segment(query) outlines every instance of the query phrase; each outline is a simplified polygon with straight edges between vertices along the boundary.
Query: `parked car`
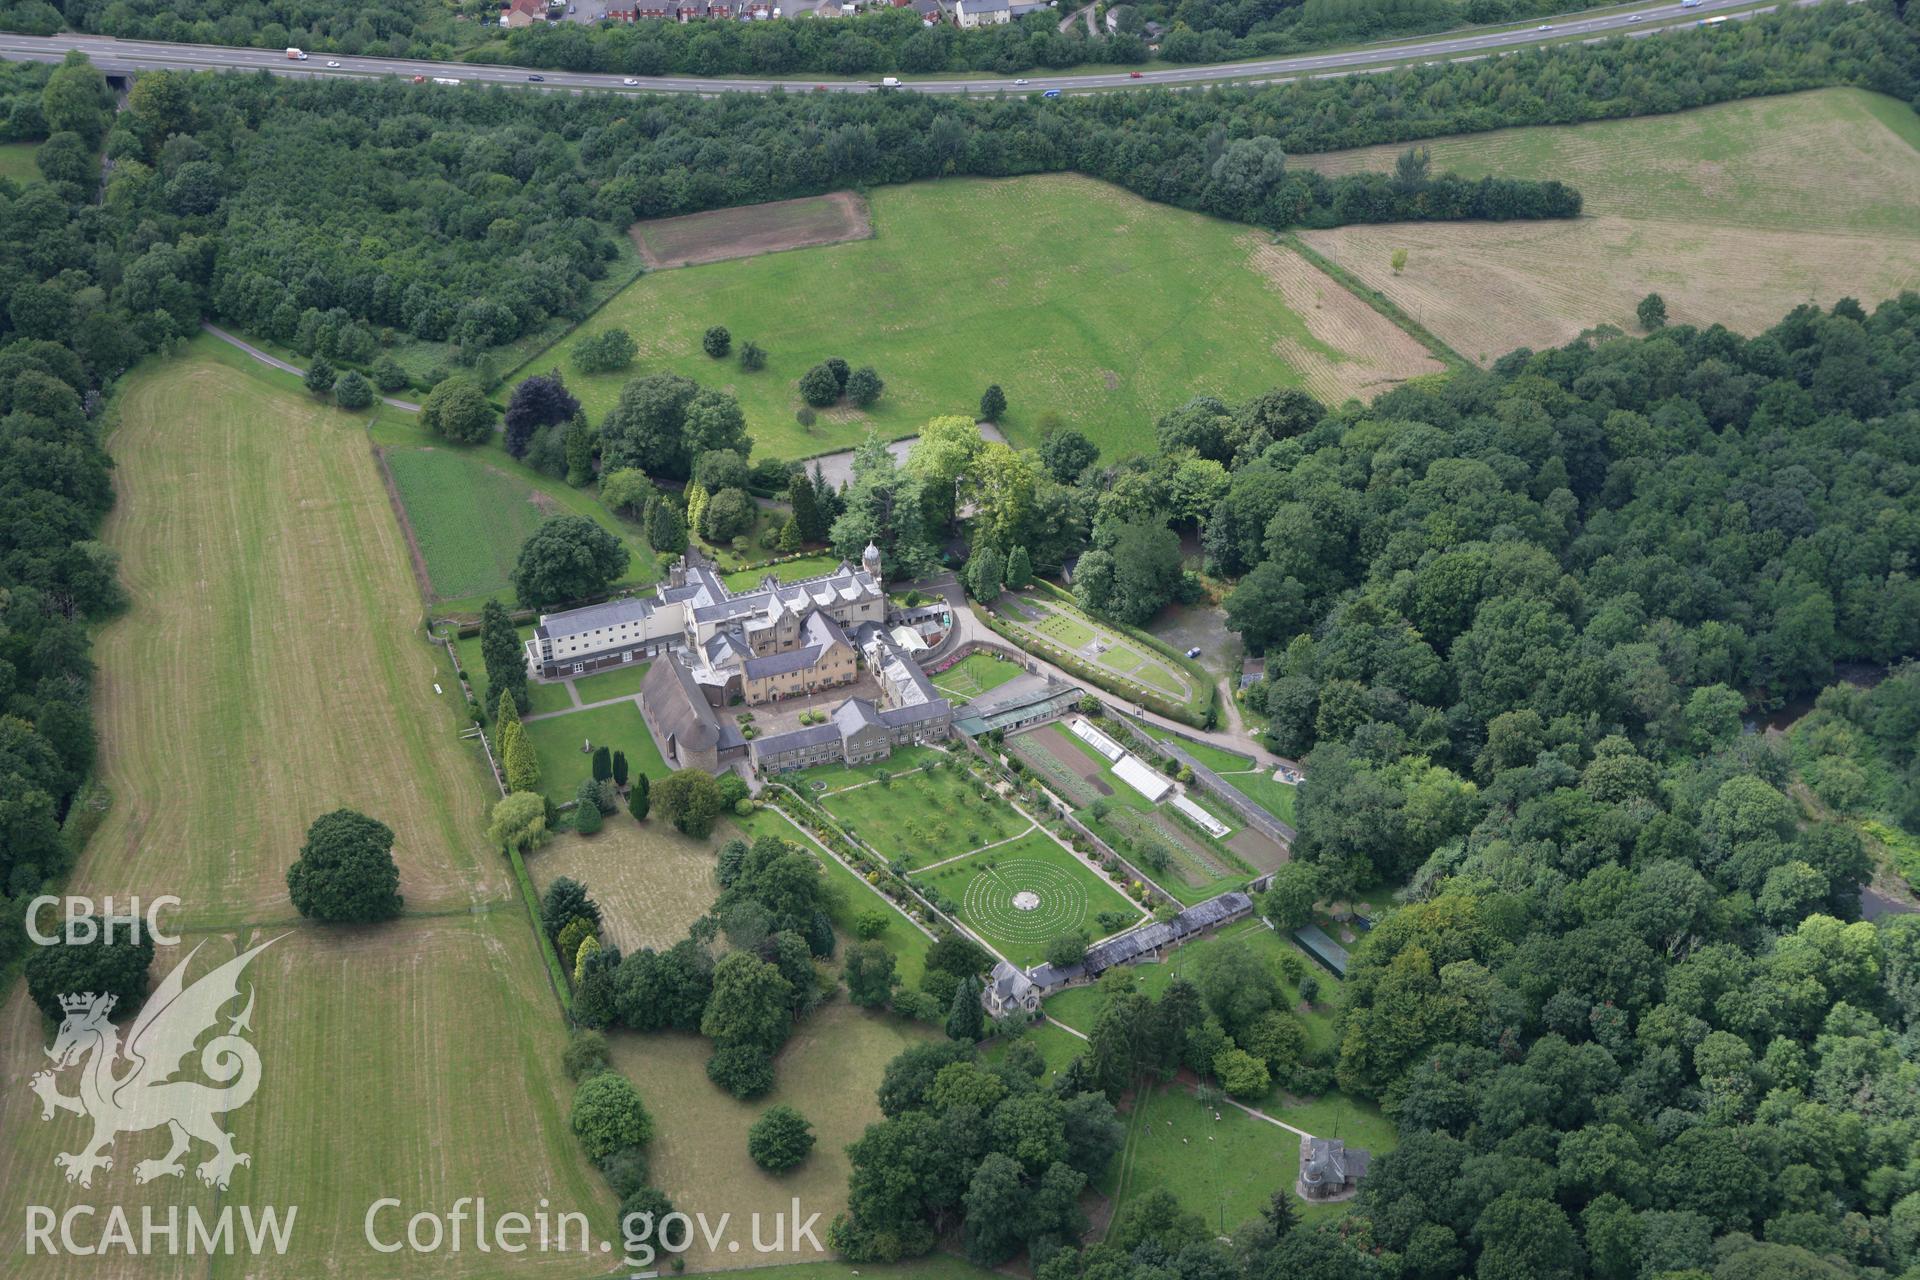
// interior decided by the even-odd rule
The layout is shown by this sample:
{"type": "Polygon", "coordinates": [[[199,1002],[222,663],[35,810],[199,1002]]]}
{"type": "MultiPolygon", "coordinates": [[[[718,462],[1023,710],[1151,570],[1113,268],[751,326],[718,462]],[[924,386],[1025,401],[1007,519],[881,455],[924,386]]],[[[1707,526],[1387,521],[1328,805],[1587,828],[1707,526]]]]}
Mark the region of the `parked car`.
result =
{"type": "Polygon", "coordinates": [[[1195,659],[1199,657],[1202,651],[1200,647],[1196,646],[1188,649],[1185,656],[1190,659],[1195,659]]]}

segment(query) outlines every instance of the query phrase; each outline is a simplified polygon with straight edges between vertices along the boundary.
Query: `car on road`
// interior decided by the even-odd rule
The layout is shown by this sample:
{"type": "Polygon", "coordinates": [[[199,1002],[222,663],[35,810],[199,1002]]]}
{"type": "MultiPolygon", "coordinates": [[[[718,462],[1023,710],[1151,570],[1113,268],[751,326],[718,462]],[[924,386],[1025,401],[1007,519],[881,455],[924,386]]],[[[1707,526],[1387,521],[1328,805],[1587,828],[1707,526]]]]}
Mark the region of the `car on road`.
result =
{"type": "Polygon", "coordinates": [[[1140,71],[1137,70],[1129,72],[1129,78],[1134,79],[1142,79],[1144,74],[1140,71]]]}
{"type": "Polygon", "coordinates": [[[1552,24],[1548,23],[1543,23],[1538,26],[1537,30],[1542,31],[1549,31],[1553,29],[1552,24]]]}
{"type": "Polygon", "coordinates": [[[326,68],[337,69],[341,67],[341,63],[336,60],[330,60],[325,63],[326,68]]]}
{"type": "Polygon", "coordinates": [[[1056,99],[1061,96],[1061,92],[1058,88],[1046,90],[1043,94],[1043,98],[1050,99],[1056,99]]]}
{"type": "Polygon", "coordinates": [[[1629,16],[1628,21],[1631,22],[1640,22],[1644,18],[1642,14],[1636,13],[1629,16]]]}
{"type": "Polygon", "coordinates": [[[1189,648],[1186,652],[1186,658],[1193,659],[1200,657],[1202,651],[1200,647],[1196,646],[1189,648]]]}
{"type": "Polygon", "coordinates": [[[544,76],[537,74],[531,74],[526,77],[529,82],[544,82],[544,76]]]}
{"type": "Polygon", "coordinates": [[[627,77],[622,80],[623,85],[630,86],[637,86],[639,83],[638,79],[633,77],[627,77]]]}
{"type": "Polygon", "coordinates": [[[1012,83],[1016,86],[1025,86],[1030,83],[1028,79],[1022,78],[1016,78],[1012,83]]]}

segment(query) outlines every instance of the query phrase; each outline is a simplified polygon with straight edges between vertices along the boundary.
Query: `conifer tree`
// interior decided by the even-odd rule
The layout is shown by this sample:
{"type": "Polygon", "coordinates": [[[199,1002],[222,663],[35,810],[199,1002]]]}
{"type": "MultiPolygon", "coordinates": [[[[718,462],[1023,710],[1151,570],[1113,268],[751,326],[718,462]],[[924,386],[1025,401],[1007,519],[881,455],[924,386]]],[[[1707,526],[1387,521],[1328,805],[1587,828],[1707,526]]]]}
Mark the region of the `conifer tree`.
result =
{"type": "Polygon", "coordinates": [[[481,626],[481,647],[486,676],[486,705],[496,706],[503,692],[511,692],[516,710],[523,712],[529,707],[526,666],[520,641],[507,610],[498,600],[490,598],[483,607],[481,626]]]}
{"type": "Polygon", "coordinates": [[[980,1040],[984,1024],[984,1012],[980,1002],[980,984],[969,976],[956,986],[945,1023],[946,1034],[952,1039],[971,1044],[980,1040]]]}
{"type": "Polygon", "coordinates": [[[629,766],[624,751],[615,750],[613,754],[612,761],[612,779],[616,787],[625,788],[629,777],[629,766]]]}
{"type": "Polygon", "coordinates": [[[792,512],[792,522],[796,527],[798,537],[803,541],[821,541],[825,535],[819,519],[820,515],[814,484],[803,469],[795,472],[789,483],[788,498],[792,512]]]}
{"type": "Polygon", "coordinates": [[[594,782],[603,782],[612,777],[612,762],[610,748],[603,745],[594,751],[591,763],[591,772],[594,782]]]}
{"type": "Polygon", "coordinates": [[[650,807],[650,779],[643,771],[635,777],[634,785],[629,794],[628,808],[631,815],[638,821],[645,821],[650,807]]]}

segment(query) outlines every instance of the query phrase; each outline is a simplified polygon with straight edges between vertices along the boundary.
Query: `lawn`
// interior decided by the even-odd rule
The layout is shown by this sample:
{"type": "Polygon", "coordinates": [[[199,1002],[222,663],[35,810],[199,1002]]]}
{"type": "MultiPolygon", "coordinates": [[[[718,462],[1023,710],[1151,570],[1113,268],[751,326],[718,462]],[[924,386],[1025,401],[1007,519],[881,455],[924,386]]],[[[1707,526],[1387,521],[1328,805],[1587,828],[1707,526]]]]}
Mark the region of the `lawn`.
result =
{"type": "Polygon", "coordinates": [[[1133,726],[1155,741],[1175,743],[1203,764],[1217,772],[1237,772],[1247,770],[1254,762],[1244,755],[1234,753],[1208,743],[1197,741],[1143,721],[1135,721],[1133,726]]]}
{"type": "MultiPolygon", "coordinates": [[[[648,1149],[652,1180],[682,1210],[704,1212],[711,1223],[728,1212],[745,1254],[749,1247],[748,1222],[758,1212],[769,1236],[774,1213],[790,1213],[797,1198],[803,1218],[818,1211],[817,1235],[845,1207],[850,1166],[844,1148],[881,1117],[875,1097],[885,1063],[913,1044],[936,1037],[938,1032],[887,1014],[863,1012],[842,1001],[824,1006],[801,1021],[776,1061],[776,1086],[769,1095],[751,1102],[738,1101],[708,1081],[704,1066],[712,1051],[711,1041],[687,1034],[612,1035],[615,1065],[635,1083],[656,1123],[656,1134],[648,1149]],[[806,1162],[782,1176],[769,1175],[754,1165],[746,1151],[746,1130],[767,1107],[782,1103],[795,1107],[815,1126],[816,1145],[806,1162]]],[[[686,1259],[691,1272],[770,1261],[819,1259],[811,1250],[742,1257],[707,1251],[697,1243],[686,1259]]]]}
{"type": "Polygon", "coordinates": [[[957,701],[967,701],[1009,682],[1023,672],[1018,664],[990,653],[975,652],[932,679],[935,686],[957,701]]]}
{"type": "Polygon", "coordinates": [[[591,776],[592,753],[581,749],[584,742],[590,742],[595,749],[603,745],[626,752],[632,772],[644,772],[657,781],[669,773],[636,703],[630,700],[589,710],[576,711],[524,722],[524,728],[534,743],[540,769],[541,791],[557,804],[573,800],[581,781],[591,776]]]}
{"type": "Polygon", "coordinates": [[[843,828],[889,860],[920,867],[1017,836],[1031,827],[1031,822],[996,798],[983,798],[979,792],[987,785],[966,770],[943,766],[893,776],[888,780],[830,793],[821,804],[843,828]]]}
{"type": "MultiPolygon", "coordinates": [[[[132,602],[95,639],[99,775],[115,800],[68,883],[75,894],[178,895],[189,943],[207,944],[197,966],[230,956],[238,943],[285,934],[251,968],[253,1036],[265,1068],[259,1094],[225,1119],[252,1160],[223,1195],[188,1177],[135,1187],[133,1161],[164,1153],[160,1135],[122,1136],[115,1166],[86,1190],[63,1183],[51,1157],[78,1144],[77,1120],[45,1122],[25,1089],[0,1098],[0,1212],[19,1222],[25,1204],[143,1206],[300,1205],[294,1248],[285,1259],[219,1258],[210,1275],[385,1277],[494,1274],[480,1255],[373,1254],[361,1236],[367,1205],[384,1194],[433,1205],[452,1187],[502,1203],[534,1205],[543,1195],[611,1230],[614,1204],[565,1124],[569,1090],[558,1070],[565,1029],[507,870],[483,838],[489,795],[456,731],[464,709],[422,636],[403,542],[358,421],[206,355],[199,343],[184,358],[150,362],[122,383],[112,439],[118,502],[101,536],[120,555],[132,602]],[[346,804],[391,825],[408,915],[370,930],[302,924],[288,904],[285,875],[314,816],[346,804]]],[[[0,1072],[16,1080],[45,1065],[43,1024],[17,985],[0,1016],[0,1072]]],[[[40,1263],[36,1275],[90,1277],[102,1273],[96,1257],[40,1263]]],[[[580,1258],[523,1259],[527,1271],[577,1276],[580,1258]]]]}
{"type": "Polygon", "coordinates": [[[748,816],[728,819],[750,840],[774,834],[813,853],[823,865],[827,879],[838,890],[829,914],[844,943],[856,939],[855,923],[862,914],[882,912],[888,924],[878,938],[896,957],[896,971],[904,986],[916,990],[925,971],[925,957],[933,940],[853,871],[826,854],[778,811],[764,806],[748,816]]]}
{"type": "Polygon", "coordinates": [[[1051,1083],[1053,1076],[1086,1050],[1086,1042],[1071,1032],[1050,1023],[1040,1021],[1028,1025],[1018,1037],[996,1039],[985,1046],[984,1055],[987,1062],[996,1063],[1003,1059],[1014,1044],[1024,1041],[1033,1045],[1041,1054],[1049,1069],[1042,1083],[1051,1083]]]}
{"type": "MultiPolygon", "coordinates": [[[[1100,1187],[1115,1198],[1116,1213],[1136,1197],[1162,1187],[1172,1193],[1184,1209],[1201,1214],[1208,1227],[1225,1235],[1257,1215],[1275,1191],[1292,1187],[1298,1172],[1299,1136],[1226,1104],[1208,1107],[1184,1084],[1147,1085],[1133,1096],[1124,1152],[1100,1187]]],[[[1267,1112],[1317,1136],[1338,1137],[1378,1155],[1396,1145],[1392,1128],[1371,1106],[1341,1098],[1336,1101],[1267,1112]]],[[[1311,1205],[1296,1199],[1296,1206],[1307,1221],[1343,1215],[1351,1204],[1311,1205]]]]}
{"type": "MultiPolygon", "coordinates": [[[[1826,306],[1847,295],[1868,307],[1920,282],[1920,122],[1903,103],[1861,90],[1838,88],[1736,101],[1676,114],[1574,125],[1513,129],[1431,140],[1433,166],[1472,177],[1559,178],[1583,192],[1584,218],[1544,223],[1393,224],[1306,232],[1300,238],[1388,297],[1468,358],[1485,362],[1514,347],[1558,345],[1603,322],[1635,332],[1634,307],[1647,292],[1661,292],[1673,323],[1722,323],[1747,334],[1769,326],[1803,300],[1826,306]],[[1404,270],[1392,271],[1392,252],[1409,250],[1404,270]]],[[[1331,172],[1390,169],[1400,148],[1384,147],[1291,159],[1331,172]]]]}
{"type": "Polygon", "coordinates": [[[1222,778],[1230,786],[1283,822],[1293,823],[1298,789],[1297,785],[1275,781],[1270,770],[1258,769],[1253,771],[1223,773],[1222,778]]]}
{"type": "Polygon", "coordinates": [[[839,557],[823,553],[803,557],[774,565],[738,571],[723,576],[722,581],[731,591],[742,592],[757,588],[768,573],[773,573],[783,584],[831,573],[842,563],[839,557]]]}
{"type": "MultiPolygon", "coordinates": [[[[477,632],[470,636],[456,638],[454,644],[460,663],[477,697],[486,698],[488,694],[486,673],[480,637],[477,632]]],[[[528,680],[529,715],[564,710],[574,705],[564,682],[544,682],[528,680]]],[[[523,642],[532,635],[532,627],[518,628],[519,639],[523,642]]],[[[615,677],[623,673],[617,671],[608,674],[615,677]]]]}
{"type": "Polygon", "coordinates": [[[11,179],[22,184],[36,183],[42,180],[35,161],[35,153],[40,145],[35,142],[13,142],[0,144],[0,179],[11,179]]]}
{"type": "Polygon", "coordinates": [[[651,273],[635,282],[558,347],[527,362],[516,378],[561,365],[594,421],[614,405],[623,382],[643,372],[671,371],[737,394],[759,452],[790,459],[856,446],[872,428],[888,439],[912,435],[929,416],[974,412],[987,382],[1003,386],[1010,406],[1001,425],[1015,443],[1034,444],[1043,414],[1056,413],[1099,442],[1108,455],[1153,449],[1151,425],[1159,414],[1199,393],[1239,401],[1271,387],[1332,379],[1355,389],[1433,365],[1416,343],[1362,305],[1332,323],[1345,292],[1310,267],[1298,281],[1273,271],[1276,256],[1298,271],[1305,265],[1253,229],[1156,204],[1082,176],[1052,175],[1007,179],[957,179],[878,188],[870,194],[873,239],[651,273]],[[887,388],[874,407],[825,410],[811,429],[796,424],[797,381],[810,365],[834,356],[877,369],[887,388]],[[641,345],[630,371],[576,377],[570,353],[576,342],[612,327],[625,327],[641,345]],[[753,374],[702,353],[700,335],[714,323],[766,349],[769,364],[753,374]],[[768,298],[805,299],[805,306],[768,307],[768,298]]]}
{"type": "Polygon", "coordinates": [[[377,415],[372,433],[392,477],[431,587],[431,601],[438,616],[477,615],[486,598],[493,595],[512,607],[518,602],[509,578],[525,538],[548,516],[568,513],[589,518],[619,537],[631,560],[620,585],[647,584],[659,578],[659,561],[643,539],[639,526],[611,514],[590,491],[573,489],[514,460],[496,440],[481,446],[450,446],[419,426],[416,415],[386,408],[377,415]]]}
{"type": "Polygon", "coordinates": [[[717,862],[718,839],[698,840],[680,834],[659,818],[638,823],[622,810],[607,816],[602,830],[589,838],[568,831],[526,857],[528,872],[543,895],[552,881],[564,875],[583,883],[603,910],[604,938],[629,953],[647,946],[661,951],[686,937],[688,927],[708,911],[720,891],[712,876],[717,862]]]}
{"type": "Polygon", "coordinates": [[[917,884],[938,890],[958,905],[958,918],[1012,962],[1026,968],[1043,961],[1050,940],[1080,930],[1095,938],[1109,932],[1095,923],[1099,913],[1112,911],[1140,918],[1140,910],[1103,876],[1091,869],[1044,832],[1036,831],[1014,842],[914,876],[917,884]]]}

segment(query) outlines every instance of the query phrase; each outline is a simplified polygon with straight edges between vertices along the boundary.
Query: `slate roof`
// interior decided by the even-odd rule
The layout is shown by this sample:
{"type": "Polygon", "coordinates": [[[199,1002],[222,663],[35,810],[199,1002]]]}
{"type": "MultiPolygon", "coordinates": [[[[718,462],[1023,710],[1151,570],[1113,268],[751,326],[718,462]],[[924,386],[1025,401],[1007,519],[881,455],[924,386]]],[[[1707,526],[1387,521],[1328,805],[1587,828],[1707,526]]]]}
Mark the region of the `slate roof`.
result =
{"type": "Polygon", "coordinates": [[[1082,962],[1057,968],[1049,963],[1034,969],[1030,975],[1035,984],[1048,989],[1086,977],[1096,977],[1105,970],[1152,953],[1158,949],[1251,912],[1254,905],[1249,894],[1239,891],[1230,891],[1183,910],[1166,922],[1149,923],[1090,947],[1082,962]]]}
{"type": "Polygon", "coordinates": [[[642,621],[656,609],[657,602],[642,598],[625,598],[542,617],[535,633],[544,638],[561,638],[631,622],[642,621]]]}
{"type": "Polygon", "coordinates": [[[1009,0],[959,0],[966,12],[976,14],[992,12],[1005,11],[1010,8],[1009,0]]]}
{"type": "Polygon", "coordinates": [[[761,678],[804,669],[813,665],[835,644],[850,645],[844,631],[829,615],[816,611],[808,615],[801,629],[801,644],[794,649],[759,657],[748,657],[743,663],[743,672],[749,678],[761,678]]]}
{"type": "Polygon", "coordinates": [[[642,696],[646,705],[652,708],[663,736],[672,735],[682,750],[702,751],[719,747],[722,741],[721,724],[678,654],[669,654],[654,662],[643,681],[642,696]]]}
{"type": "Polygon", "coordinates": [[[1003,1002],[1018,1000],[1035,985],[1025,973],[1003,959],[993,967],[990,977],[990,988],[1003,1002]]]}
{"type": "Polygon", "coordinates": [[[753,740],[753,748],[757,754],[762,756],[783,754],[788,751],[840,741],[842,733],[836,724],[828,723],[820,725],[808,726],[777,734],[767,735],[753,740]]]}

